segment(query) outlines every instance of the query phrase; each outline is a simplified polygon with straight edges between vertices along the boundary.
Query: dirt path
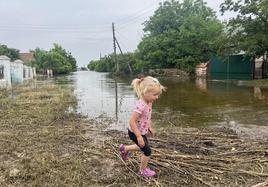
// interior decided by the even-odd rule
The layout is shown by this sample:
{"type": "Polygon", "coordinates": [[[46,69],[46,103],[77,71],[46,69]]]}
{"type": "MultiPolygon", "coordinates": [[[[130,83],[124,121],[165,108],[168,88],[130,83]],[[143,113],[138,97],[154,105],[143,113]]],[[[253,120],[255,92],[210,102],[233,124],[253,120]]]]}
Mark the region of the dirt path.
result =
{"type": "Polygon", "coordinates": [[[38,88],[32,88],[21,86],[13,89],[13,99],[8,91],[0,91],[0,186],[187,186],[191,187],[198,186],[267,186],[268,170],[268,139],[258,140],[240,139],[235,132],[226,128],[200,129],[183,129],[174,127],[166,128],[158,133],[157,137],[151,138],[153,153],[150,166],[157,171],[157,176],[150,179],[141,178],[137,174],[139,155],[135,153],[130,155],[130,159],[126,162],[122,161],[118,153],[118,146],[120,142],[131,143],[124,132],[112,131],[105,130],[110,120],[104,119],[100,122],[86,119],[78,114],[70,112],[70,107],[75,108],[77,102],[70,89],[64,89],[54,86],[45,86],[38,88]]]}

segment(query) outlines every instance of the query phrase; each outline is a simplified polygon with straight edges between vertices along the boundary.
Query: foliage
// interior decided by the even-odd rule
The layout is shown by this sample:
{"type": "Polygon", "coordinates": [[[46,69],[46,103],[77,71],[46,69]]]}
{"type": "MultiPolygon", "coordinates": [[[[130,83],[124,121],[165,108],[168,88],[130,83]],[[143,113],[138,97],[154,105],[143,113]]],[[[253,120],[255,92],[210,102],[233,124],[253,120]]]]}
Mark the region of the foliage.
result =
{"type": "Polygon", "coordinates": [[[44,49],[37,48],[34,50],[32,50],[35,59],[32,63],[37,69],[38,72],[42,71],[46,69],[52,69],[55,74],[63,74],[71,72],[76,70],[76,61],[74,57],[68,52],[59,45],[54,43],[54,47],[48,51],[42,50],[44,49]]]}
{"type": "Polygon", "coordinates": [[[31,50],[31,51],[33,54],[34,59],[35,60],[31,61],[31,65],[35,67],[37,68],[35,69],[39,72],[40,70],[44,70],[45,69],[44,62],[48,61],[47,60],[48,52],[44,50],[37,47],[35,50],[31,50]]]}
{"type": "MultiPolygon", "coordinates": [[[[175,67],[189,72],[193,72],[194,68],[197,63],[209,61],[212,56],[226,56],[243,51],[250,55],[262,56],[268,51],[268,0],[226,0],[221,6],[221,10],[223,14],[227,11],[236,12],[236,17],[230,19],[225,26],[217,19],[215,13],[206,4],[203,0],[185,0],[181,1],[171,0],[160,3],[159,7],[151,18],[144,23],[144,30],[145,34],[136,51],[132,54],[131,61],[131,66],[135,72],[145,72],[150,69],[167,68],[175,67]]],[[[106,71],[111,71],[115,69],[104,68],[105,60],[98,64],[99,68],[106,71]]],[[[120,67],[120,71],[127,70],[126,64],[120,64],[123,68],[120,67]]],[[[115,65],[111,55],[109,63],[115,65]]],[[[118,62],[122,57],[118,57],[118,62]]]]}
{"type": "Polygon", "coordinates": [[[228,33],[230,36],[233,46],[236,51],[245,51],[247,54],[259,56],[265,54],[268,50],[268,0],[246,0],[242,1],[226,0],[221,6],[221,10],[222,14],[228,12],[235,12],[237,16],[229,20],[228,25],[228,33]]]}
{"type": "Polygon", "coordinates": [[[99,72],[110,72],[114,71],[114,64],[112,58],[112,56],[106,56],[104,57],[99,60],[94,60],[90,61],[89,65],[88,63],[88,67],[91,71],[92,70],[99,72]]]}
{"type": "Polygon", "coordinates": [[[17,59],[19,59],[19,51],[18,49],[10,48],[9,48],[5,45],[1,45],[0,43],[0,55],[4,55],[10,58],[12,62],[13,61],[17,59]]]}
{"type": "Polygon", "coordinates": [[[216,19],[215,12],[213,12],[211,8],[207,7],[205,2],[202,0],[185,0],[181,3],[178,1],[173,0],[162,3],[153,16],[149,20],[145,22],[145,36],[138,46],[138,57],[146,64],[145,68],[156,68],[177,67],[188,71],[192,71],[195,64],[209,60],[211,56],[217,54],[221,46],[219,41],[224,38],[223,25],[220,21],[216,19]]]}
{"type": "Polygon", "coordinates": [[[133,69],[135,72],[135,67],[133,67],[135,64],[135,54],[133,53],[127,53],[123,54],[118,54],[115,59],[114,55],[109,55],[104,57],[99,60],[93,60],[88,64],[88,68],[91,70],[93,70],[99,72],[115,72],[115,60],[119,65],[119,72],[123,74],[129,74],[133,69]],[[131,70],[128,68],[131,67],[131,70]]]}
{"type": "Polygon", "coordinates": [[[115,61],[119,62],[120,72],[125,73],[129,72],[128,64],[125,62],[129,62],[134,73],[147,72],[151,69],[168,68],[173,68],[175,67],[192,72],[196,63],[208,61],[213,55],[223,52],[226,47],[224,45],[227,38],[223,30],[224,26],[216,17],[215,12],[213,12],[211,8],[207,7],[205,2],[202,0],[184,0],[183,2],[172,0],[162,3],[149,20],[144,23],[144,30],[145,34],[136,51],[132,53],[121,55],[117,55],[116,58],[112,55],[108,56],[96,61],[91,61],[89,65],[88,64],[89,69],[99,71],[115,71],[115,61]],[[109,68],[107,67],[109,63],[109,68]]]}

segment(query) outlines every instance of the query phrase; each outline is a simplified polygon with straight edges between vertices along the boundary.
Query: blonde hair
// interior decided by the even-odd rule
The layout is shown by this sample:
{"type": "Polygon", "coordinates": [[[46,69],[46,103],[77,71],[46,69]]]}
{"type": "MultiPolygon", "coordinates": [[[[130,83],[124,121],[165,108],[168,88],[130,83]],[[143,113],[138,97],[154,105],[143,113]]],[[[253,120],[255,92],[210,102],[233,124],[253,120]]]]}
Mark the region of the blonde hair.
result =
{"type": "Polygon", "coordinates": [[[166,88],[160,84],[160,82],[156,78],[149,76],[147,76],[143,78],[137,78],[132,81],[131,85],[136,93],[137,94],[138,98],[142,98],[145,93],[153,88],[153,87],[158,86],[160,89],[160,93],[161,95],[162,91],[166,91],[166,88]]]}

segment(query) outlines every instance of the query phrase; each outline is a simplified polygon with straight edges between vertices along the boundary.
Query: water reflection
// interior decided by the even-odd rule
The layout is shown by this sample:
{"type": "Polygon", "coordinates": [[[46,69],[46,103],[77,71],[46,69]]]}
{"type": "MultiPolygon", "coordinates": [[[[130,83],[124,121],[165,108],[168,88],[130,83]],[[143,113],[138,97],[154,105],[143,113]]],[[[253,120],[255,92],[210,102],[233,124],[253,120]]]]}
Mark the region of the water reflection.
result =
{"type": "Polygon", "coordinates": [[[202,91],[207,91],[207,80],[206,79],[201,77],[197,77],[195,81],[196,87],[202,91]]]}
{"type": "Polygon", "coordinates": [[[167,80],[163,83],[169,88],[167,93],[163,95],[161,99],[156,103],[158,110],[162,112],[171,111],[173,115],[169,115],[169,121],[173,121],[184,126],[203,126],[213,124],[220,124],[224,122],[235,121],[241,124],[267,125],[268,115],[265,111],[267,111],[267,101],[264,96],[267,95],[267,89],[261,89],[262,96],[256,99],[256,93],[254,94],[253,88],[239,86],[229,83],[210,81],[206,83],[208,91],[204,92],[204,89],[200,89],[200,85],[195,83],[195,84],[188,82],[180,82],[174,83],[167,80]],[[175,111],[179,111],[180,118],[178,118],[175,111]]]}
{"type": "Polygon", "coordinates": [[[129,84],[128,80],[115,80],[111,78],[105,73],[98,73],[94,72],[80,71],[82,72],[77,72],[72,75],[71,78],[74,82],[74,91],[78,98],[78,112],[79,112],[92,118],[96,118],[101,115],[105,115],[113,119],[114,123],[113,127],[119,129],[124,129],[126,126],[130,112],[131,112],[135,101],[135,97],[133,92],[129,84]]]}
{"type": "MultiPolygon", "coordinates": [[[[163,78],[159,80],[168,87],[168,91],[162,95],[158,101],[154,104],[153,123],[163,126],[173,124],[179,125],[186,127],[213,125],[222,124],[229,124],[230,120],[238,124],[250,124],[259,126],[266,125],[268,121],[267,106],[267,89],[262,89],[255,87],[245,87],[239,86],[229,83],[202,80],[188,81],[180,81],[176,79],[171,79],[163,78]]],[[[73,82],[75,93],[78,99],[78,112],[93,118],[97,117],[104,114],[113,119],[112,128],[123,129],[127,127],[128,120],[136,99],[134,92],[130,86],[131,80],[126,78],[125,80],[119,79],[115,80],[104,73],[81,71],[69,76],[70,81],[73,82]]]]}
{"type": "Polygon", "coordinates": [[[254,97],[260,100],[266,99],[265,98],[265,97],[262,93],[262,91],[260,87],[255,86],[253,87],[254,93],[254,97]]]}

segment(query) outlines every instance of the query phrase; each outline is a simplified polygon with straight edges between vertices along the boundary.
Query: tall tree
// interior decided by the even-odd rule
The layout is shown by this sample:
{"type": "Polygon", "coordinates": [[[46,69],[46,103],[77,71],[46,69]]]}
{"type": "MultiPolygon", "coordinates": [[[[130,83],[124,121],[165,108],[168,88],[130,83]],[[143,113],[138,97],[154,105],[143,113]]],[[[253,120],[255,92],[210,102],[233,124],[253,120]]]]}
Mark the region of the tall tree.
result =
{"type": "Polygon", "coordinates": [[[268,0],[241,0],[237,1],[233,0],[225,0],[225,2],[221,4],[221,10],[222,14],[228,12],[235,12],[236,16],[228,21],[228,31],[231,38],[232,43],[236,51],[244,51],[248,54],[253,55],[260,56],[268,52],[268,0]]]}
{"type": "Polygon", "coordinates": [[[223,24],[217,19],[214,11],[209,7],[206,4],[203,0],[184,0],[183,2],[172,0],[160,4],[160,6],[149,20],[145,22],[145,26],[144,30],[145,34],[144,38],[138,46],[138,56],[147,69],[150,68],[155,68],[176,67],[190,71],[192,71],[195,64],[209,60],[212,55],[216,54],[219,47],[219,40],[222,39],[223,33],[223,24]]]}
{"type": "Polygon", "coordinates": [[[39,72],[41,70],[46,69],[46,66],[45,68],[44,64],[47,60],[48,56],[48,52],[42,49],[37,47],[35,50],[31,50],[32,54],[33,52],[34,59],[31,63],[32,66],[35,66],[37,71],[39,72]]]}
{"type": "Polygon", "coordinates": [[[72,56],[70,52],[68,52],[58,44],[54,44],[54,47],[48,51],[38,48],[32,51],[34,53],[35,61],[32,62],[35,67],[37,67],[37,70],[40,71],[47,69],[52,69],[55,74],[63,74],[71,72],[76,70],[76,61],[74,57],[72,56]]]}
{"type": "Polygon", "coordinates": [[[10,58],[12,62],[13,61],[17,59],[19,59],[19,51],[18,49],[10,48],[9,48],[5,45],[1,45],[0,43],[0,55],[4,55],[10,58]]]}

